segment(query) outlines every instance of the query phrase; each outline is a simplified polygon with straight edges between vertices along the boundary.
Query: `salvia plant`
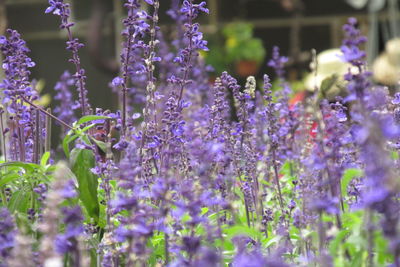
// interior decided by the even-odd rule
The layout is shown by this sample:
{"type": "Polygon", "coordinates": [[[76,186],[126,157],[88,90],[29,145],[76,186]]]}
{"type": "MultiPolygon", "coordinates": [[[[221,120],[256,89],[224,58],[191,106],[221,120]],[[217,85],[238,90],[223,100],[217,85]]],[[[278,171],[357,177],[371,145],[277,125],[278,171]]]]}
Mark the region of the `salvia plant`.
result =
{"type": "Polygon", "coordinates": [[[175,22],[176,31],[172,41],[159,28],[160,0],[125,0],[126,15],[123,25],[119,75],[110,82],[110,87],[118,96],[120,110],[111,111],[92,107],[87,96],[86,75],[80,59],[81,42],[73,36],[70,5],[64,0],[50,0],[45,12],[59,17],[61,30],[67,33],[66,49],[70,52],[71,70],[63,73],[54,88],[56,105],[52,111],[39,105],[40,96],[30,71],[36,64],[29,58],[29,49],[19,33],[10,29],[0,39],[0,50],[3,56],[4,79],[0,84],[1,94],[0,229],[0,266],[223,266],[244,267],[275,266],[400,266],[400,204],[399,200],[400,93],[391,94],[387,88],[373,84],[362,46],[366,42],[352,17],[343,27],[345,36],[339,57],[350,65],[345,77],[347,96],[325,101],[316,83],[314,95],[303,103],[292,104],[290,83],[286,81],[285,64],[288,60],[275,47],[268,65],[274,69],[280,89],[273,91],[269,75],[259,82],[250,76],[243,86],[225,71],[210,84],[208,74],[210,70],[199,55],[208,49],[197,18],[209,12],[204,1],[173,0],[168,14],[175,22]],[[61,128],[61,143],[51,145],[51,130],[54,126],[61,128]]]}

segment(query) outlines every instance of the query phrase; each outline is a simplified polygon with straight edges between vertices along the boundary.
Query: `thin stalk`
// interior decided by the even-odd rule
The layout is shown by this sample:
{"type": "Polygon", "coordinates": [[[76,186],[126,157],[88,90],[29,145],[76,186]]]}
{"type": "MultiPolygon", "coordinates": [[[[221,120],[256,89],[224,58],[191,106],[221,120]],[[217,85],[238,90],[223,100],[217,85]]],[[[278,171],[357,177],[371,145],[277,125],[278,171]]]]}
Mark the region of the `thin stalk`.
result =
{"type": "Polygon", "coordinates": [[[276,162],[276,157],[275,150],[272,151],[273,161],[274,177],[276,185],[278,190],[278,194],[280,206],[282,210],[282,216],[284,213],[284,207],[283,200],[280,183],[279,178],[278,170],[276,162]]]}
{"type": "MultiPolygon", "coordinates": [[[[18,131],[19,147],[19,153],[20,151],[19,159],[21,162],[25,162],[25,145],[24,130],[21,126],[17,126],[18,131]]],[[[19,123],[17,124],[19,125],[19,123]]]]}
{"type": "MultiPolygon", "coordinates": [[[[150,32],[149,50],[145,61],[148,69],[147,74],[147,83],[146,90],[149,97],[146,102],[144,112],[144,123],[143,135],[140,147],[140,163],[143,164],[143,161],[142,163],[144,145],[146,141],[148,133],[149,123],[149,119],[151,122],[151,117],[153,117],[153,121],[154,127],[156,127],[157,119],[156,105],[155,96],[154,91],[155,93],[154,72],[155,68],[153,58],[155,52],[156,38],[156,31],[158,20],[159,1],[157,0],[153,3],[154,9],[152,17],[152,24],[150,32]]],[[[155,168],[158,169],[156,162],[154,159],[155,168]]]]}
{"type": "Polygon", "coordinates": [[[3,113],[0,113],[0,128],[2,136],[2,147],[4,159],[5,163],[7,160],[7,156],[6,143],[5,130],[3,122],[3,113]]]}
{"type": "Polygon", "coordinates": [[[322,218],[322,213],[320,210],[319,215],[318,229],[319,243],[319,251],[321,255],[322,253],[326,238],[325,235],[325,231],[322,218]]]}
{"type": "MultiPolygon", "coordinates": [[[[131,55],[132,50],[131,52],[132,43],[136,37],[135,33],[131,34],[132,29],[129,29],[128,34],[129,34],[127,42],[126,53],[123,64],[123,73],[122,94],[122,133],[124,136],[126,127],[127,107],[127,91],[128,93],[127,85],[129,80],[128,79],[128,75],[129,59],[131,55]]],[[[132,11],[127,11],[130,12],[134,12],[132,11]]]]}
{"type": "MultiPolygon", "coordinates": [[[[73,56],[73,62],[75,66],[77,75],[78,75],[79,87],[80,101],[82,113],[83,116],[87,115],[86,108],[85,97],[86,99],[84,84],[84,79],[82,75],[81,74],[82,70],[80,64],[80,58],[76,50],[72,52],[73,56]]],[[[70,28],[67,28],[68,38],[71,43],[73,41],[73,37],[70,28]]]]}
{"type": "Polygon", "coordinates": [[[4,190],[2,187],[0,190],[0,195],[3,206],[7,206],[7,199],[5,195],[4,190]]]}
{"type": "MultiPolygon", "coordinates": [[[[318,129],[317,141],[321,149],[323,158],[327,154],[325,150],[325,146],[322,134],[326,131],[326,127],[324,119],[324,115],[318,102],[319,95],[320,89],[317,83],[318,65],[316,50],[312,49],[312,56],[314,64],[314,70],[315,74],[314,78],[315,82],[314,87],[314,100],[313,98],[314,116],[315,120],[317,123],[317,131],[318,129]]],[[[326,179],[329,185],[332,197],[336,197],[337,193],[339,193],[339,197],[340,203],[338,208],[344,212],[344,208],[343,197],[340,184],[342,183],[339,177],[339,190],[335,185],[332,180],[334,176],[331,171],[328,165],[325,170],[326,175],[326,179]]],[[[341,229],[342,225],[340,211],[336,215],[336,220],[338,228],[341,229]]],[[[326,162],[329,163],[329,161],[326,162]]]]}
{"type": "Polygon", "coordinates": [[[65,127],[71,130],[75,129],[74,128],[58,118],[42,108],[32,102],[28,100],[23,96],[21,94],[22,99],[27,103],[40,111],[49,117],[55,120],[65,127]]]}
{"type": "Polygon", "coordinates": [[[165,238],[165,252],[164,250],[165,256],[165,265],[168,265],[170,260],[169,251],[169,236],[168,234],[164,234],[165,238]]]}
{"type": "MultiPolygon", "coordinates": [[[[45,119],[46,138],[45,141],[45,152],[50,151],[51,147],[51,132],[52,134],[51,128],[52,124],[51,123],[51,118],[50,116],[46,116],[45,119]]],[[[51,114],[51,110],[49,107],[47,110],[48,114],[51,114]]]]}
{"type": "MultiPolygon", "coordinates": [[[[112,211],[110,207],[111,205],[111,194],[110,177],[104,177],[106,198],[106,213],[107,219],[106,217],[107,225],[107,229],[110,233],[112,230],[112,226],[111,221],[112,211]]],[[[107,162],[111,162],[113,157],[112,150],[111,145],[112,147],[111,140],[112,136],[111,135],[110,127],[110,123],[111,122],[107,121],[107,129],[109,133],[107,136],[106,143],[106,155],[107,173],[109,174],[113,172],[110,168],[110,164],[107,162]]]]}
{"type": "Polygon", "coordinates": [[[245,199],[245,206],[246,218],[248,227],[249,227],[251,226],[250,221],[249,210],[246,198],[245,199]]]}
{"type": "Polygon", "coordinates": [[[374,265],[374,256],[373,254],[374,244],[373,236],[374,234],[372,222],[373,220],[373,211],[370,209],[369,208],[366,212],[367,220],[366,224],[367,238],[367,245],[368,251],[367,266],[369,267],[373,267],[374,265]]]}
{"type": "MultiPolygon", "coordinates": [[[[155,45],[156,31],[158,23],[158,15],[159,7],[160,5],[158,0],[157,0],[155,1],[154,2],[154,8],[152,26],[151,33],[151,37],[150,44],[151,46],[150,57],[152,63],[153,55],[155,51],[155,45]]],[[[157,121],[156,105],[154,91],[155,93],[155,88],[152,89],[151,94],[153,101],[153,118],[155,124],[157,121]]],[[[153,81],[154,77],[154,64],[152,64],[149,74],[149,82],[150,80],[153,85],[154,83],[153,81]]]]}
{"type": "MultiPolygon", "coordinates": [[[[184,72],[183,79],[181,82],[181,84],[178,101],[177,102],[177,106],[180,107],[180,103],[182,99],[184,90],[189,74],[191,59],[193,55],[192,46],[193,48],[193,37],[191,33],[188,37],[189,41],[188,48],[189,54],[186,60],[185,64],[185,68],[184,72]]],[[[188,25],[189,24],[192,29],[193,26],[193,22],[191,17],[192,13],[191,15],[192,10],[190,8],[189,19],[188,25]]]]}
{"type": "Polygon", "coordinates": [[[134,266],[134,263],[132,262],[130,254],[132,249],[133,243],[133,242],[132,238],[129,238],[128,240],[127,255],[126,266],[134,266]]]}
{"type": "Polygon", "coordinates": [[[81,254],[80,256],[80,250],[78,248],[78,242],[77,240],[73,240],[75,241],[73,242],[75,246],[75,248],[73,258],[73,267],[79,267],[81,266],[80,262],[81,262],[80,258],[81,254]]]}
{"type": "Polygon", "coordinates": [[[256,203],[258,199],[259,204],[255,207],[256,209],[257,219],[261,221],[262,219],[264,207],[263,202],[262,195],[259,184],[258,176],[256,174],[254,181],[255,185],[253,186],[255,187],[254,202],[256,203]]]}
{"type": "Polygon", "coordinates": [[[33,161],[35,163],[39,163],[40,153],[40,111],[36,109],[35,116],[35,138],[34,148],[33,161]]]}

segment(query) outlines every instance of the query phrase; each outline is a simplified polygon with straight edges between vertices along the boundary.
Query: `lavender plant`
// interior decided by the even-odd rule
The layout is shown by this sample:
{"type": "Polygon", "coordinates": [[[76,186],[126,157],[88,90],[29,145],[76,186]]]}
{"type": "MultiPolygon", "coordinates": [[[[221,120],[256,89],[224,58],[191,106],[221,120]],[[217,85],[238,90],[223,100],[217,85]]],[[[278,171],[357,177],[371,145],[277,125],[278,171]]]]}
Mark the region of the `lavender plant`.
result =
{"type": "Polygon", "coordinates": [[[366,55],[361,46],[366,40],[357,28],[357,21],[352,17],[344,27],[345,37],[342,48],[342,59],[352,65],[345,77],[348,95],[330,102],[322,98],[317,85],[315,95],[304,103],[293,105],[289,102],[291,90],[285,76],[286,57],[281,56],[278,48],[274,48],[269,66],[274,67],[280,89],[273,92],[269,76],[265,75],[262,87],[253,76],[243,86],[225,71],[210,85],[207,68],[198,52],[209,49],[197,21],[198,17],[209,13],[205,2],[192,0],[173,1],[168,13],[176,23],[176,40],[169,40],[158,25],[160,7],[165,2],[156,0],[124,0],[127,15],[124,24],[120,74],[109,83],[119,97],[119,110],[91,109],[87,96],[86,77],[78,53],[82,45],[72,36],[69,5],[61,0],[50,0],[46,12],[61,16],[61,27],[68,33],[67,50],[71,51],[75,74],[64,73],[55,87],[57,104],[53,110],[42,108],[36,101],[40,96],[30,79],[30,70],[35,65],[28,56],[29,50],[18,32],[10,29],[0,40],[5,78],[0,85],[2,104],[1,108],[0,211],[0,266],[167,266],[400,266],[398,175],[400,131],[399,112],[400,92],[392,96],[387,89],[372,83],[365,60],[366,55]],[[60,144],[65,155],[53,152],[49,146],[51,119],[63,128],[60,144]],[[143,114],[133,113],[139,96],[144,96],[143,114]],[[75,102],[69,88],[75,84],[79,97],[75,102]],[[73,111],[81,108],[82,117],[78,119],[73,111]]]}

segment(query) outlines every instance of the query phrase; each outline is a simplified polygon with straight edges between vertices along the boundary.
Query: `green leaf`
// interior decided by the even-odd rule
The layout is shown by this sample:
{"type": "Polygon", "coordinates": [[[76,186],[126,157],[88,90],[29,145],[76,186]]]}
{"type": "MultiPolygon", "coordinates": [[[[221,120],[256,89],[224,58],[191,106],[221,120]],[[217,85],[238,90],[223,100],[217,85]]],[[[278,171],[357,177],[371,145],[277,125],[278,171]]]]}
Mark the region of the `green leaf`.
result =
{"type": "Polygon", "coordinates": [[[264,245],[265,245],[266,249],[267,248],[279,242],[281,238],[280,236],[272,236],[268,238],[264,245]]]}
{"type": "Polygon", "coordinates": [[[231,239],[232,238],[235,236],[240,235],[246,235],[254,239],[255,240],[259,240],[263,237],[261,232],[256,230],[256,229],[245,226],[236,225],[225,229],[224,231],[227,236],[227,238],[231,239]]]}
{"type": "Polygon", "coordinates": [[[104,205],[99,205],[100,210],[99,211],[99,217],[98,226],[102,228],[105,228],[107,225],[107,221],[106,206],[104,205]]]}
{"type": "Polygon", "coordinates": [[[95,167],[95,158],[94,154],[91,150],[81,149],[74,148],[71,152],[71,161],[72,171],[75,175],[78,181],[78,185],[79,197],[87,211],[90,217],[94,219],[97,223],[99,220],[99,204],[97,192],[98,190],[98,178],[91,172],[91,168],[95,167]]]}
{"type": "Polygon", "coordinates": [[[98,254],[96,250],[97,249],[92,248],[89,252],[90,252],[90,267],[97,267],[98,265],[97,258],[98,260],[98,254]]]}
{"type": "Polygon", "coordinates": [[[91,145],[91,143],[88,135],[84,134],[85,135],[82,135],[80,139],[87,145],[91,145]]]}
{"type": "Polygon", "coordinates": [[[44,153],[41,159],[40,164],[40,165],[44,167],[46,166],[48,161],[50,157],[50,151],[49,153],[48,151],[44,153]]]}
{"type": "Polygon", "coordinates": [[[336,255],[336,254],[339,250],[339,248],[342,242],[349,233],[351,231],[347,230],[341,230],[336,236],[330,243],[329,249],[332,256],[336,255]]]}
{"type": "Polygon", "coordinates": [[[18,190],[13,193],[10,200],[8,204],[8,207],[11,212],[17,211],[22,212],[27,212],[30,200],[30,195],[26,190],[22,189],[20,190],[18,190]]]}
{"type": "Polygon", "coordinates": [[[17,161],[15,162],[8,162],[1,164],[0,163],[0,168],[5,167],[18,167],[22,168],[26,171],[29,172],[33,172],[36,170],[40,170],[40,166],[36,164],[32,163],[17,162],[17,161]]]}
{"type": "Polygon", "coordinates": [[[339,77],[337,74],[332,74],[332,75],[326,78],[322,81],[320,90],[322,95],[325,96],[328,91],[335,85],[339,77]]]}
{"type": "Polygon", "coordinates": [[[70,153],[69,144],[78,138],[78,135],[67,135],[63,140],[62,146],[65,154],[68,158],[70,155],[70,153]]]}
{"type": "Polygon", "coordinates": [[[91,124],[87,126],[80,130],[78,131],[81,133],[83,133],[87,131],[97,125],[95,124],[91,124]]]}
{"type": "Polygon", "coordinates": [[[357,177],[361,177],[363,175],[363,171],[359,169],[351,168],[346,170],[345,171],[342,178],[341,185],[342,194],[345,196],[347,196],[347,189],[348,185],[353,179],[357,177]]]}
{"type": "Polygon", "coordinates": [[[0,188],[8,183],[9,183],[21,177],[21,175],[17,173],[12,172],[12,173],[5,174],[5,175],[1,177],[0,182],[0,188]]]}
{"type": "Polygon", "coordinates": [[[107,153],[107,144],[104,142],[97,140],[94,138],[90,136],[90,140],[95,143],[100,150],[105,153],[107,153]]]}
{"type": "Polygon", "coordinates": [[[348,265],[352,267],[357,267],[362,266],[362,263],[367,256],[367,252],[363,250],[361,250],[357,252],[352,259],[351,264],[352,265],[348,265]]]}
{"type": "Polygon", "coordinates": [[[77,123],[79,125],[83,124],[87,122],[97,120],[101,120],[110,119],[110,117],[106,116],[90,115],[86,115],[88,116],[85,116],[79,119],[77,123]]]}

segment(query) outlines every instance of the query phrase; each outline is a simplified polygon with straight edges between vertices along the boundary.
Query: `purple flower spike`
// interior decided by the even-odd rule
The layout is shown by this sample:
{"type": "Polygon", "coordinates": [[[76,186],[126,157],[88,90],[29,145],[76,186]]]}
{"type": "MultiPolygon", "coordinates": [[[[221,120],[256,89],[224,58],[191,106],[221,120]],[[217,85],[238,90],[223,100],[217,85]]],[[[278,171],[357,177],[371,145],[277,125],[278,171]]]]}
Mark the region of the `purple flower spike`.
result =
{"type": "Polygon", "coordinates": [[[3,208],[0,208],[0,241],[0,264],[4,258],[5,259],[10,256],[10,249],[14,247],[14,237],[16,233],[16,230],[14,222],[11,215],[7,209],[8,208],[1,207],[3,208]]]}
{"type": "Polygon", "coordinates": [[[342,60],[346,62],[350,63],[355,66],[359,67],[365,64],[365,60],[366,54],[364,51],[360,50],[360,45],[364,44],[367,40],[366,37],[361,35],[361,31],[356,27],[358,21],[354,18],[349,18],[348,23],[343,26],[343,29],[345,33],[345,39],[341,48],[342,54],[343,52],[342,60]]]}
{"type": "Polygon", "coordinates": [[[84,46],[77,38],[73,38],[72,34],[71,29],[75,24],[69,21],[71,15],[70,6],[69,4],[64,2],[64,0],[49,0],[49,6],[44,13],[52,13],[60,17],[61,21],[60,28],[66,30],[68,35],[67,50],[72,51],[72,57],[69,61],[74,64],[76,71],[73,75],[79,96],[80,107],[83,115],[87,115],[88,110],[90,109],[90,105],[87,98],[86,80],[85,71],[82,67],[80,58],[78,50],[84,46]]]}
{"type": "Polygon", "coordinates": [[[288,58],[280,55],[280,51],[279,47],[275,46],[273,49],[272,59],[269,61],[268,66],[273,68],[274,69],[276,74],[280,79],[284,79],[285,72],[284,67],[287,62],[288,62],[288,58]]]}

